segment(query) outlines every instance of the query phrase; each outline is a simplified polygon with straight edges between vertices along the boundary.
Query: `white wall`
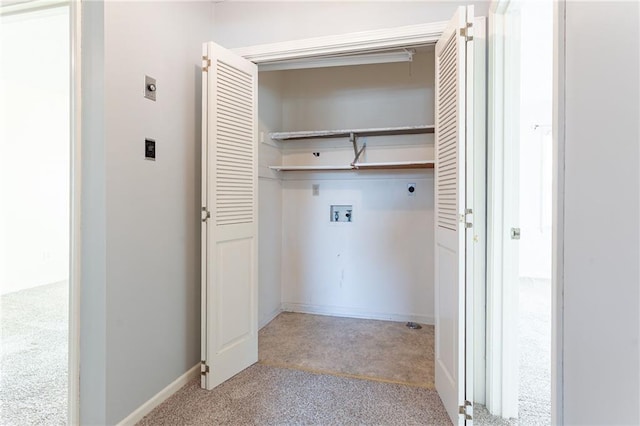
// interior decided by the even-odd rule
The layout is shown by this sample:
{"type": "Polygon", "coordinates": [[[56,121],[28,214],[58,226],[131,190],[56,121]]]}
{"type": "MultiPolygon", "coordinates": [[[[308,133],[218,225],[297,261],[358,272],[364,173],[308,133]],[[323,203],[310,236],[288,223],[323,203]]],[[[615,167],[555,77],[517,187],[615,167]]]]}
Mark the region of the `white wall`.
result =
{"type": "MultiPolygon", "coordinates": [[[[282,175],[282,306],[286,310],[433,323],[433,171],[420,172],[312,173],[288,173],[282,175]],[[354,222],[349,224],[329,222],[330,204],[350,204],[354,206],[354,222]],[[414,196],[408,196],[407,183],[416,183],[417,190],[414,196]],[[312,196],[312,184],[320,184],[320,195],[312,196]]],[[[283,82],[282,109],[282,130],[311,130],[433,124],[433,51],[415,55],[413,64],[404,63],[300,70],[263,74],[281,74],[283,82]]],[[[282,142],[282,162],[291,165],[326,164],[348,165],[353,159],[353,149],[347,138],[333,140],[282,142]],[[315,158],[312,152],[321,153],[315,158]]],[[[363,161],[395,161],[433,158],[433,135],[362,138],[368,144],[363,161]]]]}
{"type": "Polygon", "coordinates": [[[348,178],[304,180],[300,179],[283,181],[283,212],[284,242],[283,257],[283,305],[286,310],[397,320],[410,320],[433,324],[433,175],[429,171],[420,176],[356,176],[348,178]],[[330,204],[353,204],[353,223],[330,223],[330,204]],[[408,196],[406,184],[416,182],[416,196],[408,196]],[[320,184],[320,196],[312,196],[312,183],[320,184]]]}
{"type": "Polygon", "coordinates": [[[552,116],[552,93],[553,4],[550,0],[543,2],[523,2],[520,7],[521,50],[520,73],[521,80],[520,93],[520,192],[520,226],[522,235],[519,245],[520,277],[551,279],[551,256],[552,146],[551,124],[552,116]]]}
{"type": "Polygon", "coordinates": [[[564,423],[568,425],[603,424],[640,424],[640,305],[640,244],[640,211],[639,140],[640,10],[637,2],[580,2],[566,1],[566,81],[566,120],[564,156],[564,171],[565,187],[560,202],[564,209],[564,244],[561,248],[564,258],[564,320],[563,335],[564,423]]]}
{"type": "Polygon", "coordinates": [[[69,77],[69,7],[62,7],[43,11],[3,16],[0,28],[0,163],[0,295],[32,287],[67,280],[69,272],[69,77]],[[41,69],[46,63],[46,73],[41,69]]]}
{"type": "MultiPolygon", "coordinates": [[[[267,1],[245,2],[219,2],[214,5],[214,41],[225,47],[230,48],[313,37],[449,20],[458,5],[474,4],[476,16],[486,16],[489,5],[489,1],[427,1],[414,2],[281,2],[267,1]]],[[[261,292],[276,295],[275,283],[279,280],[278,272],[273,269],[273,264],[280,255],[277,251],[277,232],[267,227],[278,226],[265,217],[276,217],[279,212],[274,203],[269,206],[260,205],[260,247],[269,249],[267,261],[261,251],[260,274],[261,292]]],[[[280,188],[273,182],[265,179],[275,175],[266,169],[263,159],[268,157],[270,161],[278,161],[278,150],[261,147],[260,200],[278,200],[280,188]]],[[[378,158],[396,160],[394,152],[383,148],[377,150],[371,138],[366,160],[374,162],[378,158]]],[[[413,158],[432,155],[433,147],[415,149],[421,139],[407,138],[412,141],[406,148],[413,158]]],[[[261,324],[268,320],[275,306],[275,298],[267,302],[261,297],[259,312],[261,324]]],[[[329,161],[346,158],[350,155],[350,148],[342,145],[333,158],[327,153],[318,161],[329,161]]],[[[284,164],[297,160],[295,150],[291,150],[282,160],[284,164]]],[[[357,115],[352,111],[340,118],[348,119],[346,127],[352,126],[357,115]]],[[[400,126],[400,121],[413,119],[420,112],[410,111],[407,116],[396,120],[400,126]]],[[[283,258],[282,278],[284,281],[288,270],[285,251],[283,258]]],[[[286,126],[307,126],[302,123],[282,123],[286,126]]],[[[290,111],[298,106],[306,108],[303,102],[295,105],[291,102],[290,111]]],[[[307,108],[304,115],[308,120],[314,115],[307,108]]],[[[266,132],[267,127],[261,118],[261,131],[266,132]]],[[[382,105],[381,110],[393,109],[393,105],[382,105]]],[[[423,117],[431,117],[424,110],[423,117]]],[[[433,100],[424,104],[433,106],[433,100]]],[[[287,207],[283,197],[283,210],[287,207]]],[[[261,73],[261,77],[269,73],[261,73]]]]}
{"type": "Polygon", "coordinates": [[[426,0],[424,1],[388,1],[372,2],[322,1],[296,2],[274,1],[220,2],[215,5],[214,41],[227,48],[231,48],[320,36],[346,33],[449,20],[452,16],[457,6],[472,4],[476,7],[476,16],[487,16],[489,1],[442,1],[426,0]]]}
{"type": "MultiPolygon", "coordinates": [[[[276,174],[268,169],[269,164],[349,164],[353,158],[353,148],[347,140],[324,140],[320,142],[274,142],[267,137],[270,131],[433,124],[433,51],[428,50],[416,55],[412,64],[406,63],[260,73],[259,109],[260,129],[266,141],[260,145],[260,283],[259,317],[261,326],[269,321],[281,308],[341,314],[433,322],[433,300],[432,257],[425,263],[425,248],[411,237],[400,253],[389,254],[387,245],[377,246],[373,234],[382,239],[393,238],[385,233],[393,231],[398,235],[413,226],[412,236],[423,236],[430,251],[432,239],[432,172],[416,173],[318,175],[300,174],[276,174]],[[342,253],[353,259],[344,265],[323,262],[316,257],[318,252],[325,253],[343,233],[335,227],[326,230],[330,199],[343,199],[347,192],[352,202],[361,204],[361,196],[374,204],[363,203],[357,214],[363,213],[352,238],[363,242],[363,248],[342,253]],[[319,300],[307,296],[334,279],[336,273],[352,274],[347,284],[353,297],[346,299],[339,289],[325,290],[330,297],[319,300]],[[307,214],[312,205],[320,210],[310,215],[313,228],[322,236],[319,241],[308,230],[309,225],[290,216],[303,211],[307,214]],[[322,185],[321,197],[310,197],[309,179],[324,180],[328,177],[336,181],[322,185]],[[413,272],[408,278],[400,273],[397,280],[388,280],[400,264],[413,272]],[[378,225],[390,220],[406,223],[401,230],[391,227],[381,231],[378,225]],[[407,197],[406,183],[417,183],[420,189],[415,197],[407,197]],[[311,263],[321,266],[322,274],[311,273],[302,266],[311,263]],[[380,211],[371,200],[391,200],[388,207],[380,211]],[[385,256],[390,260],[373,268],[370,260],[385,256]],[[370,268],[372,276],[352,272],[370,268]],[[400,181],[389,187],[383,182],[395,179],[400,181]],[[321,152],[320,158],[313,157],[310,152],[321,152]],[[306,192],[296,192],[299,186],[307,188],[306,192]],[[374,294],[368,300],[362,294],[374,294]]],[[[433,136],[415,136],[367,138],[368,147],[363,156],[364,161],[394,161],[433,158],[433,136]]]]}
{"type": "Polygon", "coordinates": [[[84,40],[88,43],[83,64],[88,80],[84,81],[83,164],[83,222],[88,226],[83,228],[82,337],[85,351],[81,352],[81,419],[83,424],[115,424],[200,361],[200,165],[201,45],[212,37],[212,6],[209,2],[85,2],[84,40]],[[142,98],[145,73],[157,79],[157,103],[142,98]],[[144,160],[144,137],[154,138],[157,144],[157,160],[144,160]]]}
{"type": "Polygon", "coordinates": [[[283,108],[283,127],[288,131],[316,129],[333,129],[402,126],[425,124],[433,124],[434,108],[434,54],[432,49],[415,55],[412,62],[296,70],[285,72],[285,96],[283,108]]]}
{"type": "Polygon", "coordinates": [[[259,131],[264,142],[260,143],[259,152],[259,278],[259,298],[258,309],[259,327],[264,326],[281,311],[282,255],[282,186],[279,176],[268,168],[269,165],[282,163],[282,155],[279,145],[267,138],[269,132],[280,131],[282,127],[282,111],[283,75],[279,73],[259,73],[259,131]]]}

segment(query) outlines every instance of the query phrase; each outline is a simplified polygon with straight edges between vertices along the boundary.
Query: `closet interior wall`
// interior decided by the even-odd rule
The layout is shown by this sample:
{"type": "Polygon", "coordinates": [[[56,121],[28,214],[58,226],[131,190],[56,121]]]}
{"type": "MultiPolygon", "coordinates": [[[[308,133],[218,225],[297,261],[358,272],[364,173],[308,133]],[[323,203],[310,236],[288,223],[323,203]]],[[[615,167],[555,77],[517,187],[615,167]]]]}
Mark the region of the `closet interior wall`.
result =
{"type": "MultiPolygon", "coordinates": [[[[392,127],[399,126],[432,125],[434,121],[434,58],[432,49],[424,49],[415,54],[412,62],[265,72],[259,74],[259,121],[260,147],[259,190],[260,237],[259,326],[263,326],[282,310],[356,317],[418,322],[430,324],[434,323],[434,231],[433,218],[434,194],[433,169],[326,172],[275,172],[268,168],[274,165],[349,165],[354,159],[353,147],[347,138],[279,142],[269,139],[269,132],[392,127]],[[353,205],[353,223],[330,223],[330,205],[353,205]],[[407,184],[415,184],[416,192],[408,193],[407,184]],[[319,185],[319,193],[314,196],[313,185],[319,185]]],[[[367,143],[361,162],[433,160],[433,134],[419,134],[359,138],[358,144],[367,143]]]]}
{"type": "Polygon", "coordinates": [[[269,132],[282,128],[283,74],[278,72],[264,72],[259,74],[258,106],[259,116],[259,133],[260,137],[259,154],[258,204],[259,212],[259,235],[258,242],[259,246],[258,313],[259,327],[261,328],[274,318],[281,311],[282,256],[282,182],[278,173],[269,169],[269,165],[282,163],[282,152],[277,143],[268,137],[269,132]]]}

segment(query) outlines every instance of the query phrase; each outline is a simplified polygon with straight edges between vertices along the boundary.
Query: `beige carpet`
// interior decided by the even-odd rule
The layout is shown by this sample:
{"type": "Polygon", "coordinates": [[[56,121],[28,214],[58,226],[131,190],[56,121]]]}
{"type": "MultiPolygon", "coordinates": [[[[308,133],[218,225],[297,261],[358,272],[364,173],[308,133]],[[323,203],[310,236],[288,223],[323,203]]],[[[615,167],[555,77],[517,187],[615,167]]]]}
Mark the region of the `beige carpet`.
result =
{"type": "Polygon", "coordinates": [[[449,419],[436,391],[414,386],[408,386],[311,373],[305,371],[278,368],[255,364],[211,391],[202,390],[199,386],[199,379],[193,380],[140,421],[139,425],[296,425],[451,425],[449,419]]]}
{"type": "Polygon", "coordinates": [[[425,326],[420,330],[410,330],[402,323],[289,313],[282,313],[259,332],[259,362],[238,374],[211,391],[201,390],[199,379],[191,382],[146,416],[138,425],[345,425],[451,425],[448,416],[437,393],[433,388],[433,326],[425,326]]]}
{"type": "Polygon", "coordinates": [[[259,332],[259,362],[264,365],[298,369],[307,371],[423,387],[433,389],[434,385],[434,327],[425,325],[419,330],[408,329],[404,323],[313,315],[294,313],[282,313],[259,332]]]}

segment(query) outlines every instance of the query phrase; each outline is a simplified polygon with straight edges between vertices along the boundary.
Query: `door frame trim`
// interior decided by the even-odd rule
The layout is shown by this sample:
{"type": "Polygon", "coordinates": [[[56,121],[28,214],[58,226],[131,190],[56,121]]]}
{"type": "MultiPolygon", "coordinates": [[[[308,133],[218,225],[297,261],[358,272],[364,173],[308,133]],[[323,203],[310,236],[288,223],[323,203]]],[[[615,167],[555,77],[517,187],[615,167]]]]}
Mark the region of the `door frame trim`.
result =
{"type": "Polygon", "coordinates": [[[81,64],[82,14],[82,1],[70,1],[70,80],[70,121],[70,162],[71,166],[70,175],[70,233],[69,298],[69,321],[68,386],[68,423],[72,425],[80,425],[80,325],[81,283],[81,254],[82,228],[81,213],[82,169],[81,165],[82,155],[82,125],[81,80],[82,70],[81,64]]]}
{"type": "MultiPolygon", "coordinates": [[[[517,4],[521,0],[493,0],[490,7],[489,19],[491,28],[489,74],[489,97],[488,110],[489,118],[488,147],[489,151],[488,178],[488,201],[487,326],[487,407],[492,414],[503,415],[504,374],[501,357],[505,352],[503,339],[505,320],[502,310],[496,314],[496,302],[500,310],[505,296],[509,291],[503,283],[504,239],[508,237],[503,215],[508,207],[504,198],[503,188],[505,165],[504,149],[505,139],[503,129],[496,125],[496,118],[505,116],[505,92],[507,84],[502,73],[507,59],[504,39],[496,36],[496,32],[504,22],[510,6],[517,4]]],[[[565,18],[566,0],[554,1],[553,36],[553,191],[552,231],[551,378],[551,424],[563,424],[563,304],[564,272],[564,176],[565,64],[565,18]]]]}
{"type": "Polygon", "coordinates": [[[231,49],[235,53],[257,64],[294,59],[308,59],[331,55],[352,53],[354,54],[383,49],[404,48],[419,45],[435,45],[449,21],[439,21],[430,23],[343,34],[295,40],[283,42],[257,45],[231,49]]]}
{"type": "Polygon", "coordinates": [[[473,171],[466,176],[471,176],[474,182],[472,207],[473,211],[473,259],[470,264],[473,269],[473,284],[471,293],[467,294],[467,327],[472,330],[471,336],[467,336],[467,342],[472,341],[473,347],[473,354],[467,349],[467,358],[473,360],[473,373],[472,382],[474,403],[486,404],[486,322],[487,250],[487,98],[488,91],[487,79],[489,20],[485,17],[474,17],[474,108],[472,117],[474,125],[472,151],[474,156],[468,155],[467,159],[473,158],[472,165],[473,171]]]}
{"type": "Polygon", "coordinates": [[[504,417],[518,417],[518,390],[519,380],[518,367],[517,358],[517,345],[518,291],[506,282],[506,277],[513,275],[512,267],[518,258],[507,249],[510,239],[508,228],[515,225],[514,209],[517,205],[517,200],[511,199],[505,185],[515,172],[511,166],[513,155],[518,155],[506,141],[514,138],[509,124],[515,120],[510,98],[519,79],[506,70],[514,55],[518,55],[506,34],[511,34],[509,26],[516,26],[515,30],[520,31],[512,14],[517,11],[518,1],[496,0],[490,6],[490,30],[488,96],[488,152],[487,277],[486,407],[492,415],[504,417]]]}
{"type": "Polygon", "coordinates": [[[80,425],[80,338],[81,260],[81,130],[81,38],[82,33],[81,14],[82,0],[51,0],[36,2],[25,2],[3,7],[0,11],[0,16],[7,16],[39,11],[49,9],[65,7],[69,7],[69,114],[69,158],[70,162],[69,177],[69,218],[68,313],[67,412],[68,425],[80,425]]]}
{"type": "MultiPolygon", "coordinates": [[[[449,21],[440,21],[431,23],[313,38],[289,41],[280,43],[264,44],[232,49],[233,52],[257,64],[292,59],[310,59],[323,56],[348,53],[356,54],[384,48],[399,48],[430,44],[435,45],[449,21]]],[[[474,359],[473,364],[482,368],[481,372],[475,371],[473,379],[474,385],[472,391],[474,395],[481,398],[480,403],[484,403],[485,393],[478,390],[478,386],[485,386],[485,312],[478,312],[473,303],[467,309],[467,315],[472,313],[474,321],[482,321],[482,331],[475,327],[474,359]],[[482,344],[478,345],[478,339],[483,339],[482,344]]],[[[486,299],[487,277],[486,273],[488,245],[483,245],[481,250],[476,249],[474,256],[481,256],[473,261],[477,269],[474,274],[473,296],[476,307],[485,305],[486,299]]],[[[483,213],[474,214],[474,226],[480,242],[485,241],[488,234],[486,209],[487,205],[487,181],[485,180],[483,187],[474,189],[477,196],[483,199],[481,209],[483,213]]],[[[490,27],[487,27],[482,49],[487,54],[483,59],[484,67],[476,73],[476,77],[487,82],[488,72],[490,27]]],[[[486,107],[488,92],[488,85],[482,97],[478,96],[476,105],[481,104],[486,107]]],[[[487,126],[481,130],[484,146],[482,152],[487,153],[487,126]]],[[[479,170],[486,171],[488,166],[485,159],[484,167],[480,168],[478,164],[473,165],[479,170]]],[[[475,132],[475,143],[480,143],[479,134],[475,132]]],[[[491,19],[483,21],[485,26],[491,25],[491,19]]],[[[482,116],[486,124],[487,113],[486,108],[482,116]]],[[[478,118],[478,114],[474,113],[474,120],[478,118]]],[[[476,22],[481,17],[475,16],[476,22]]]]}
{"type": "Polygon", "coordinates": [[[566,0],[554,1],[553,26],[553,98],[552,127],[553,161],[552,170],[553,174],[552,187],[553,194],[552,209],[552,272],[551,355],[551,424],[564,424],[564,394],[563,371],[564,349],[564,232],[565,215],[564,211],[565,189],[565,111],[566,97],[565,93],[566,79],[565,67],[566,63],[565,45],[566,41],[565,23],[566,11],[566,0]]]}
{"type": "Polygon", "coordinates": [[[7,6],[0,11],[0,16],[6,16],[64,7],[68,7],[69,29],[69,147],[69,233],[68,298],[68,335],[67,417],[69,425],[80,425],[80,315],[81,285],[81,191],[82,187],[81,158],[81,131],[82,127],[81,102],[81,45],[82,33],[81,16],[82,0],[51,0],[47,1],[21,3],[7,6]]]}

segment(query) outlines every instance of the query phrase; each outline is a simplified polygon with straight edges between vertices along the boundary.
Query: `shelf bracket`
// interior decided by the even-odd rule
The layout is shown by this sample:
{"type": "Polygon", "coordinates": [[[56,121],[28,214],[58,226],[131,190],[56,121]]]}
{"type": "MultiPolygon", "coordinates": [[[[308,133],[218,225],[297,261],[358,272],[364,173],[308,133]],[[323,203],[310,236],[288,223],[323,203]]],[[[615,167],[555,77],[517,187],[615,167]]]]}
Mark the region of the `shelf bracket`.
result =
{"type": "Polygon", "coordinates": [[[357,141],[357,137],[356,133],[350,133],[349,139],[353,146],[354,152],[354,160],[350,165],[355,166],[360,156],[366,147],[366,142],[362,144],[362,148],[358,149],[357,141]]]}

